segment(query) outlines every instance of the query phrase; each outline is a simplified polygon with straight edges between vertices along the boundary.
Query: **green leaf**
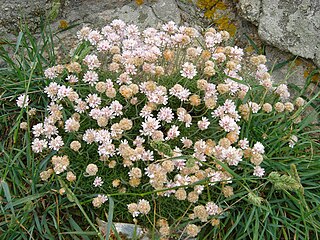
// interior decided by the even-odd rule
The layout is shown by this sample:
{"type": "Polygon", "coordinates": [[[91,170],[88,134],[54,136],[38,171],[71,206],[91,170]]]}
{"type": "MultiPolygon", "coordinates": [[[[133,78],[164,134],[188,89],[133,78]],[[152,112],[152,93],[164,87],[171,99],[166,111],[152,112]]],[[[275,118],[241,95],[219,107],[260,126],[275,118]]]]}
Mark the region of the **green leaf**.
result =
{"type": "Polygon", "coordinates": [[[106,235],[106,239],[109,239],[110,235],[110,230],[111,232],[113,218],[114,208],[114,201],[112,197],[110,197],[108,198],[109,202],[108,219],[106,235]]]}
{"type": "Polygon", "coordinates": [[[1,182],[2,189],[3,187],[4,194],[6,198],[8,203],[7,206],[9,206],[9,208],[10,208],[13,215],[14,216],[15,216],[15,212],[12,204],[12,200],[9,188],[7,183],[3,180],[1,182]]]}
{"type": "Polygon", "coordinates": [[[14,54],[16,54],[18,52],[21,42],[22,38],[24,34],[22,31],[20,31],[18,36],[16,45],[14,54]]]}

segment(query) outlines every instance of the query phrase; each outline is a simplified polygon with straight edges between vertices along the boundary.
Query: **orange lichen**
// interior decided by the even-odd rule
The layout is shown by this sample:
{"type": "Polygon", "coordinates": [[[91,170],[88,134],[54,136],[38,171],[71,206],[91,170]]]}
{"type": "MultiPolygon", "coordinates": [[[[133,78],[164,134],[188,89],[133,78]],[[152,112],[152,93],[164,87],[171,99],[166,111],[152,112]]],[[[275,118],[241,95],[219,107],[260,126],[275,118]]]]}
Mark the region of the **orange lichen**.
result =
{"type": "Polygon", "coordinates": [[[65,20],[61,20],[60,19],[58,28],[62,29],[66,29],[69,25],[67,21],[65,20]]]}
{"type": "Polygon", "coordinates": [[[141,5],[144,3],[144,0],[135,0],[136,4],[141,5]]]}
{"type": "Polygon", "coordinates": [[[225,1],[219,0],[198,0],[197,2],[197,6],[201,9],[205,11],[204,14],[205,17],[213,21],[213,22],[219,29],[220,30],[225,30],[229,32],[231,36],[235,36],[234,35],[236,31],[236,27],[229,18],[228,13],[232,10],[226,5],[225,1]]]}
{"type": "Polygon", "coordinates": [[[245,52],[250,54],[254,52],[256,50],[252,47],[254,46],[249,45],[245,48],[245,52]]]}

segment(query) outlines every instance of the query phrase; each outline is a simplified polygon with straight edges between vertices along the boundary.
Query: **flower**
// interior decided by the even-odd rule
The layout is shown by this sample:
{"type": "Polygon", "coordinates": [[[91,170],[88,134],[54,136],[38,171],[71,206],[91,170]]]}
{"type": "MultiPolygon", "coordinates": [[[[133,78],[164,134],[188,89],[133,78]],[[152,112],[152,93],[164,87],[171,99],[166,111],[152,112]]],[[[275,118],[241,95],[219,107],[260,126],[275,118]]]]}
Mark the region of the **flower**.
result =
{"type": "Polygon", "coordinates": [[[138,209],[138,205],[135,203],[131,203],[127,205],[128,209],[128,210],[132,215],[134,218],[138,216],[140,213],[138,209]]]}
{"type": "Polygon", "coordinates": [[[95,187],[101,187],[103,184],[104,183],[101,177],[97,176],[94,180],[93,185],[95,187]]]}
{"type": "Polygon", "coordinates": [[[99,61],[97,56],[93,54],[90,54],[86,56],[83,61],[84,61],[84,62],[88,67],[91,71],[92,70],[96,68],[100,68],[98,67],[102,64],[99,61]]]}
{"type": "Polygon", "coordinates": [[[160,123],[159,120],[156,119],[151,117],[148,117],[142,124],[142,128],[144,129],[140,130],[142,134],[142,135],[147,136],[151,136],[153,132],[159,128],[160,127],[160,123]]]}
{"type": "Polygon", "coordinates": [[[32,145],[31,147],[33,152],[38,153],[39,153],[43,151],[43,149],[47,148],[48,143],[47,140],[42,139],[42,140],[38,138],[36,138],[32,141],[32,145]]]}
{"type": "Polygon", "coordinates": [[[149,203],[148,201],[144,199],[140,199],[138,202],[137,209],[138,207],[138,210],[140,213],[145,215],[148,214],[151,208],[149,203]]]}
{"type": "MultiPolygon", "coordinates": [[[[58,151],[70,155],[52,157],[51,162],[46,170],[40,173],[40,177],[44,182],[57,175],[71,184],[75,181],[80,184],[86,178],[78,178],[76,174],[83,172],[85,177],[95,176],[91,179],[95,191],[111,183],[115,190],[123,193],[133,186],[137,193],[142,189],[153,189],[159,197],[170,197],[177,201],[187,201],[195,205],[185,213],[193,222],[186,225],[184,232],[187,238],[197,236],[202,227],[192,224],[197,221],[214,225],[219,225],[219,215],[224,211],[215,202],[222,199],[208,199],[205,189],[205,181],[224,198],[239,196],[237,182],[225,167],[226,165],[240,176],[251,171],[254,177],[264,177],[266,171],[261,166],[263,162],[270,165],[264,155],[274,148],[271,134],[275,134],[281,139],[286,139],[290,147],[294,147],[297,141],[295,125],[285,128],[274,127],[271,132],[255,127],[260,123],[276,124],[280,117],[290,117],[294,111],[306,103],[301,97],[293,103],[286,100],[290,95],[286,84],[276,85],[269,74],[265,56],[254,56],[250,58],[251,68],[243,67],[243,50],[237,47],[227,46],[227,42],[221,43],[229,38],[229,33],[209,28],[203,38],[198,38],[199,34],[195,28],[183,26],[179,27],[173,22],[165,23],[160,30],[151,27],[142,31],[136,26],[120,20],[115,20],[100,30],[84,27],[77,33],[85,56],[73,62],[48,68],[44,72],[50,83],[44,89],[49,103],[45,112],[44,121],[32,126],[32,150],[37,153],[58,151]],[[101,170],[104,165],[109,172],[124,171],[126,177],[120,181],[118,176],[112,179],[105,180],[101,170]],[[93,159],[84,166],[73,158],[78,155],[89,156],[93,159]],[[251,77],[256,82],[251,87],[246,79],[251,77]],[[269,145],[257,141],[264,138],[269,145]],[[260,98],[261,91],[264,98],[260,98]]],[[[152,209],[147,199],[138,199],[131,203],[127,199],[123,199],[132,218],[149,214],[152,209]]],[[[94,207],[99,208],[108,199],[106,195],[96,195],[91,199],[94,207]]],[[[169,237],[170,229],[168,222],[163,220],[158,231],[165,237],[169,237]]],[[[29,103],[28,96],[24,94],[17,98],[17,105],[24,108],[29,103]]],[[[297,124],[302,118],[298,115],[293,121],[297,124]]],[[[249,181],[253,188],[259,181],[249,181]]]]}
{"type": "Polygon", "coordinates": [[[180,132],[178,129],[178,126],[174,125],[172,126],[170,126],[172,127],[168,130],[166,140],[174,139],[175,138],[179,136],[180,132]]]}
{"type": "Polygon", "coordinates": [[[168,123],[171,123],[174,117],[172,110],[170,107],[162,107],[159,111],[157,116],[159,120],[164,121],[168,123]]]}
{"type": "Polygon", "coordinates": [[[238,129],[238,127],[234,119],[232,118],[227,115],[223,116],[219,121],[219,125],[227,132],[229,132],[234,131],[238,129]]]}
{"type": "Polygon", "coordinates": [[[98,170],[98,169],[97,165],[93,164],[88,164],[86,168],[86,173],[90,176],[95,176],[97,174],[98,170]]]}
{"type": "Polygon", "coordinates": [[[259,166],[255,166],[254,169],[253,175],[258,177],[262,177],[265,173],[265,170],[259,166]]]}
{"type": "Polygon", "coordinates": [[[209,127],[210,123],[208,119],[209,118],[203,117],[202,118],[198,123],[197,123],[200,130],[205,130],[209,127]]]}
{"type": "Polygon", "coordinates": [[[102,207],[100,206],[108,200],[108,197],[105,195],[103,195],[99,194],[96,198],[94,198],[92,202],[93,206],[97,208],[102,207]]]}
{"type": "Polygon", "coordinates": [[[92,86],[96,83],[98,82],[99,78],[98,79],[98,74],[96,72],[92,71],[87,71],[84,75],[83,77],[83,81],[87,83],[89,83],[90,86],[92,86]]]}
{"type": "Polygon", "coordinates": [[[252,150],[253,154],[254,153],[264,154],[265,150],[264,145],[263,147],[262,143],[258,142],[256,142],[253,147],[252,150]]]}
{"type": "Polygon", "coordinates": [[[61,136],[57,136],[56,138],[51,138],[51,141],[49,143],[49,148],[54,150],[57,151],[62,147],[64,146],[64,143],[61,136]]]}
{"type": "Polygon", "coordinates": [[[193,79],[196,76],[197,72],[196,68],[195,67],[192,63],[188,62],[187,62],[182,65],[182,70],[179,72],[182,74],[180,75],[189,79],[193,79]]]}
{"type": "Polygon", "coordinates": [[[27,107],[29,104],[29,96],[25,94],[20,94],[22,95],[19,95],[16,102],[18,107],[23,108],[27,107]]]}
{"type": "Polygon", "coordinates": [[[192,237],[196,237],[200,231],[202,229],[194,224],[188,224],[186,227],[186,232],[188,235],[188,236],[192,237]]]}
{"type": "Polygon", "coordinates": [[[290,138],[289,143],[289,147],[291,148],[295,147],[294,146],[298,141],[298,137],[296,135],[292,135],[290,138]]]}

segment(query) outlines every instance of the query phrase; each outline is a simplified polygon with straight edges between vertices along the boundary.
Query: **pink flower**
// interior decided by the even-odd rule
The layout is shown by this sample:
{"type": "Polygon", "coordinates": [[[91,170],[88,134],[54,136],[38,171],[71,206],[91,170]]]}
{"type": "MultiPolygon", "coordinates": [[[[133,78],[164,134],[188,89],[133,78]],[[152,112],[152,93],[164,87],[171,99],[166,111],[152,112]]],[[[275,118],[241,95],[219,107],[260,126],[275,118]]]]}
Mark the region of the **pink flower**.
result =
{"type": "Polygon", "coordinates": [[[248,142],[247,138],[242,139],[244,140],[239,140],[239,143],[238,144],[240,148],[244,150],[248,148],[249,146],[249,140],[248,142]]]}
{"type": "Polygon", "coordinates": [[[50,142],[49,143],[49,148],[54,150],[57,151],[62,147],[64,146],[64,143],[61,136],[57,136],[56,138],[52,138],[50,142]]]}
{"type": "Polygon", "coordinates": [[[94,30],[92,31],[88,34],[88,38],[89,42],[93,45],[96,45],[101,39],[102,41],[102,35],[98,32],[100,31],[94,30]]]}
{"type": "Polygon", "coordinates": [[[198,121],[198,126],[200,130],[204,130],[208,128],[210,124],[209,120],[205,117],[202,117],[202,120],[198,121]]]}
{"type": "Polygon", "coordinates": [[[87,65],[90,70],[92,70],[99,67],[102,64],[99,61],[97,56],[93,54],[89,54],[91,55],[87,55],[84,59],[83,62],[87,65]]]}
{"type": "Polygon", "coordinates": [[[24,108],[28,106],[29,102],[29,96],[25,94],[21,94],[18,98],[16,102],[17,102],[17,106],[21,108],[24,108]]]}
{"type": "Polygon", "coordinates": [[[260,154],[264,154],[265,150],[263,145],[259,142],[256,142],[253,147],[252,150],[253,153],[255,154],[259,153],[260,154]]]}
{"type": "Polygon", "coordinates": [[[255,166],[254,169],[253,175],[258,177],[262,177],[265,173],[265,170],[259,166],[255,166]]]}
{"type": "Polygon", "coordinates": [[[32,151],[36,153],[38,153],[42,152],[44,148],[47,148],[47,141],[45,140],[40,140],[39,138],[35,138],[32,143],[32,151]]]}
{"type": "Polygon", "coordinates": [[[95,108],[99,106],[101,103],[101,98],[97,96],[99,95],[96,94],[89,94],[86,99],[86,101],[91,108],[95,108]]]}
{"type": "Polygon", "coordinates": [[[235,131],[237,128],[238,127],[234,119],[230,117],[227,115],[226,115],[222,117],[219,122],[219,125],[227,132],[235,131]]]}
{"type": "Polygon", "coordinates": [[[180,75],[189,79],[193,79],[196,76],[197,72],[196,68],[195,67],[192,63],[187,62],[182,65],[182,70],[179,72],[182,74],[180,75]]]}
{"type": "Polygon", "coordinates": [[[160,124],[159,120],[156,119],[151,117],[147,117],[147,119],[142,124],[142,130],[140,130],[142,135],[147,136],[151,136],[153,132],[160,128],[160,124]]]}
{"type": "Polygon", "coordinates": [[[157,116],[159,120],[164,121],[168,123],[172,122],[172,121],[174,117],[173,113],[171,108],[167,107],[162,107],[159,111],[157,116]]]}
{"type": "Polygon", "coordinates": [[[104,183],[101,177],[97,176],[94,181],[93,184],[94,187],[101,187],[103,184],[104,183]]]}
{"type": "Polygon", "coordinates": [[[94,86],[97,81],[98,83],[99,77],[98,79],[98,74],[96,72],[92,71],[87,71],[84,75],[83,80],[84,82],[89,83],[90,86],[94,86]]]}
{"type": "Polygon", "coordinates": [[[180,131],[178,130],[178,126],[174,125],[172,126],[170,126],[172,127],[168,130],[166,140],[168,140],[173,139],[179,136],[180,135],[180,131]]]}

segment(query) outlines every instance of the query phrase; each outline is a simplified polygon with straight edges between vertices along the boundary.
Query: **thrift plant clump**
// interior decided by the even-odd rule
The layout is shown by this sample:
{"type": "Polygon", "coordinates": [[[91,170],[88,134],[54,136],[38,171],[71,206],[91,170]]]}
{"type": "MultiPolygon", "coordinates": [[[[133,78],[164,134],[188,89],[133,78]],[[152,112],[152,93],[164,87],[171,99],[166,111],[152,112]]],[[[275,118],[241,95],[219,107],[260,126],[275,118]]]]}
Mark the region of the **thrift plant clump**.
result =
{"type": "MultiPolygon", "coordinates": [[[[191,27],[179,26],[172,22],[162,25],[161,29],[151,28],[141,30],[120,20],[115,20],[100,30],[83,27],[78,33],[79,44],[70,62],[48,68],[44,73],[49,82],[44,90],[49,100],[43,121],[32,126],[32,150],[40,156],[53,154],[45,169],[41,170],[40,177],[46,183],[54,182],[63,194],[67,185],[71,191],[76,181],[91,182],[92,206],[98,208],[108,204],[108,198],[132,192],[139,193],[150,192],[156,201],[171,197],[178,207],[181,201],[190,204],[182,218],[185,223],[183,233],[194,238],[206,224],[218,225],[223,216],[230,210],[224,200],[235,196],[237,188],[233,178],[253,178],[257,186],[264,182],[272,171],[272,166],[268,168],[266,150],[270,147],[262,142],[267,136],[256,132],[251,124],[255,118],[273,124],[285,117],[291,126],[280,134],[287,146],[293,148],[298,141],[294,129],[301,120],[299,112],[305,103],[301,97],[289,102],[290,92],[285,84],[275,85],[267,69],[265,56],[252,56],[246,60],[242,48],[228,45],[229,33],[209,28],[203,34],[191,27]],[[244,68],[243,61],[249,63],[250,67],[244,68]],[[109,178],[118,174],[125,177],[109,178]]],[[[134,219],[144,218],[158,210],[148,194],[127,203],[127,209],[134,219]]],[[[170,213],[164,217],[157,214],[157,227],[161,236],[168,237],[173,231],[170,213]]],[[[17,100],[17,105],[22,108],[32,103],[30,95],[20,95],[17,100]]]]}

